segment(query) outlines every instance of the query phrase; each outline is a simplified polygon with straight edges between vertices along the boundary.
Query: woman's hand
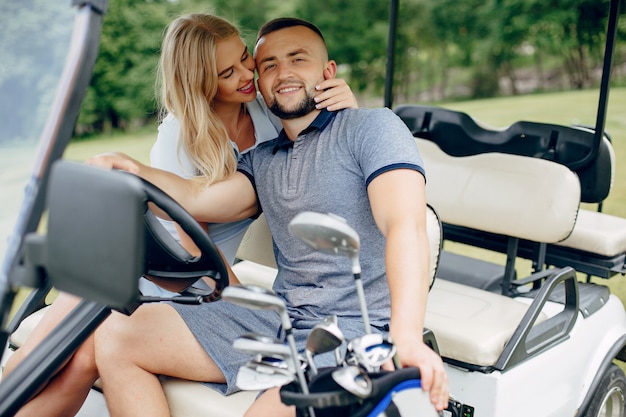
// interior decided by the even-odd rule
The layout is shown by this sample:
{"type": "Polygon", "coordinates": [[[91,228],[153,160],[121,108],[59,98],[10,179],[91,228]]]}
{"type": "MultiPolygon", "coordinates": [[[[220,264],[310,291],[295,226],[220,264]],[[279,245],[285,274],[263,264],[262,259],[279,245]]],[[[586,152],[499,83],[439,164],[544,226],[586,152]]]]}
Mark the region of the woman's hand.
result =
{"type": "Polygon", "coordinates": [[[323,81],[315,87],[317,91],[321,91],[318,95],[314,97],[317,109],[322,109],[324,108],[329,111],[334,111],[349,108],[358,108],[358,104],[356,99],[349,86],[344,79],[332,78],[323,81]]]}
{"type": "Polygon", "coordinates": [[[125,154],[117,152],[113,153],[104,153],[87,159],[86,164],[108,169],[114,169],[127,171],[136,175],[140,175],[141,169],[144,165],[125,154]]]}

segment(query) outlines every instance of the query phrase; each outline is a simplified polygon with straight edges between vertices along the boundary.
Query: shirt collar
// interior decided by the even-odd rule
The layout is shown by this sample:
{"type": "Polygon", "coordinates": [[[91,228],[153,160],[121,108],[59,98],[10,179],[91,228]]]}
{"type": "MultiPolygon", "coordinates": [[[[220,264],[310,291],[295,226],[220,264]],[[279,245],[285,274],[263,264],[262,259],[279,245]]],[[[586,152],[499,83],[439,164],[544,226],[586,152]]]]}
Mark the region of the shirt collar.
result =
{"type": "MultiPolygon", "coordinates": [[[[327,109],[322,109],[318,115],[310,125],[301,132],[300,132],[298,136],[312,132],[316,130],[322,131],[329,123],[333,120],[337,113],[336,111],[331,112],[326,110],[327,109]]],[[[294,141],[290,140],[285,133],[284,128],[278,136],[272,153],[275,154],[280,150],[286,150],[293,147],[294,141]]]]}

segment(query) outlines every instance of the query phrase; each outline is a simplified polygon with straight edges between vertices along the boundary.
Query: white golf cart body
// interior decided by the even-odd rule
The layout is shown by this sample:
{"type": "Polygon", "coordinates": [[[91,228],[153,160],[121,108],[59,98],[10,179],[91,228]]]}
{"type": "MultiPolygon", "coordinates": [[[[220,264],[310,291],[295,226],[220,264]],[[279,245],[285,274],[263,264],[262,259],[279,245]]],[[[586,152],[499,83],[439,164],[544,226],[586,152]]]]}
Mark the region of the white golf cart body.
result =
{"type": "MultiPolygon", "coordinates": [[[[431,141],[417,139],[428,173],[428,200],[440,217],[430,212],[429,225],[434,283],[429,297],[426,325],[436,337],[436,348],[445,360],[454,407],[450,415],[477,416],[549,416],[600,415],[589,411],[590,405],[604,404],[611,416],[624,416],[625,381],[611,364],[614,359],[623,360],[626,341],[626,316],[622,302],[605,288],[576,281],[573,269],[561,268],[545,272],[544,264],[557,264],[542,261],[533,277],[515,279],[509,274],[515,267],[507,264],[504,275],[509,285],[498,293],[444,278],[439,263],[442,245],[442,224],[539,245],[562,246],[618,260],[626,251],[626,227],[624,219],[579,211],[581,188],[577,175],[565,165],[529,156],[490,152],[467,156],[451,156],[431,141]],[[589,241],[604,242],[604,246],[589,246],[589,241]]],[[[43,247],[23,237],[36,235],[36,227],[43,210],[43,193],[47,185],[47,174],[69,139],[80,99],[63,92],[86,83],[85,76],[71,73],[71,64],[80,67],[84,55],[74,54],[69,57],[65,75],[72,81],[58,90],[53,109],[65,123],[56,126],[52,115],[42,138],[43,151],[36,162],[33,180],[15,231],[0,278],[5,292],[11,292],[4,281],[34,286],[44,284],[15,267],[25,241],[31,243],[26,249],[55,247],[52,237],[43,247]],[[52,143],[60,137],[60,144],[52,143]]],[[[257,392],[243,392],[224,397],[198,383],[165,378],[163,383],[173,416],[241,416],[254,400],[257,392]]],[[[243,282],[270,287],[275,273],[271,239],[264,220],[260,219],[253,224],[238,253],[239,262],[233,268],[243,282]]],[[[86,43],[85,50],[95,54],[86,41],[89,23],[107,7],[104,0],[79,9],[73,43],[86,43]]],[[[38,313],[23,320],[20,329],[11,336],[19,347],[38,313]]],[[[23,402],[3,380],[0,384],[0,399],[17,404],[23,402]]],[[[473,272],[471,260],[462,259],[466,274],[473,272]]],[[[142,236],[129,236],[129,241],[141,245],[142,236]]],[[[91,74],[90,63],[82,66],[91,74]]],[[[98,297],[78,291],[79,295],[98,297]]]]}

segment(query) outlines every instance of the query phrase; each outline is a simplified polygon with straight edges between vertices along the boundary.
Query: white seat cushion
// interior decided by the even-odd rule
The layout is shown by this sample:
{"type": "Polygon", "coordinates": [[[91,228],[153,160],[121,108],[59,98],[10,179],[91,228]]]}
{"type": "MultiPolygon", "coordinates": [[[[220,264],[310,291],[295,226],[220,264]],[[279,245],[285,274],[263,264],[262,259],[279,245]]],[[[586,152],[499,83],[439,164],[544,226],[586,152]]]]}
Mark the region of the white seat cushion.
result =
{"type": "MultiPolygon", "coordinates": [[[[515,329],[528,309],[528,305],[511,298],[449,281],[441,280],[436,280],[428,299],[427,311],[425,319],[425,327],[433,331],[437,340],[441,356],[467,363],[482,366],[493,366],[501,354],[505,345],[512,335],[515,329]]],[[[536,323],[543,321],[548,317],[542,313],[536,323]]]]}
{"type": "Polygon", "coordinates": [[[231,267],[233,271],[242,284],[247,285],[256,285],[271,289],[278,269],[247,260],[242,260],[231,267]]]}
{"type": "Polygon", "coordinates": [[[169,405],[172,417],[242,417],[255,400],[258,392],[247,391],[235,393],[228,396],[224,396],[200,383],[173,378],[164,378],[162,383],[169,405]]]}
{"type": "Polygon", "coordinates": [[[22,321],[16,331],[10,335],[10,341],[11,345],[18,347],[22,346],[31,333],[35,327],[39,322],[49,307],[45,307],[28,316],[22,321]]]}
{"type": "Polygon", "coordinates": [[[570,236],[556,245],[567,247],[608,257],[612,257],[626,252],[626,219],[603,213],[587,210],[580,210],[578,216],[575,226],[570,236]]]}

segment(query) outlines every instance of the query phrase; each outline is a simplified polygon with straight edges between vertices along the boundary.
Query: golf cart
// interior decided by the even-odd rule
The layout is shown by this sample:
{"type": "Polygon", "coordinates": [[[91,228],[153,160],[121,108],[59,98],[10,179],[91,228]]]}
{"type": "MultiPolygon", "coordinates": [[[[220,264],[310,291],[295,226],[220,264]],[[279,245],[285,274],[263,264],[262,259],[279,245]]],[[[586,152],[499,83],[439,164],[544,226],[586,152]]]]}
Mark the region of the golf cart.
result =
{"type": "MultiPolygon", "coordinates": [[[[462,281],[465,276],[452,273],[444,280],[444,267],[457,271],[444,257],[431,261],[435,278],[429,300],[426,326],[432,331],[431,346],[443,356],[451,383],[452,400],[447,415],[624,416],[626,379],[613,360],[625,360],[626,317],[622,303],[604,287],[578,282],[572,263],[558,264],[546,255],[548,245],[557,246],[576,231],[581,214],[579,206],[585,195],[575,168],[554,160],[496,149],[472,151],[458,157],[445,152],[437,140],[417,138],[429,173],[430,233],[432,253],[438,256],[441,246],[440,223],[444,239],[462,239],[455,236],[479,236],[484,247],[504,247],[510,259],[499,280],[490,281],[489,286],[499,288],[498,293],[462,281]],[[515,278],[513,266],[516,256],[529,256],[536,261],[536,271],[529,277],[515,278]]],[[[130,314],[142,301],[136,287],[138,275],[174,272],[214,276],[218,293],[229,284],[210,240],[195,232],[187,213],[144,182],[124,173],[104,172],[58,160],[69,139],[96,55],[99,27],[107,2],[77,2],[72,49],[40,141],[40,151],[1,274],[3,321],[18,287],[25,286],[44,289],[27,301],[12,323],[2,323],[3,344],[40,302],[38,298],[51,286],[83,296],[86,300],[33,355],[0,384],[0,416],[12,415],[113,309],[130,314]],[[146,209],[148,200],[171,210],[201,245],[206,264],[191,262],[162,234],[146,209]],[[112,217],[95,229],[73,227],[80,212],[112,217]],[[125,203],[100,213],[99,204],[112,198],[125,203]],[[36,233],[43,211],[48,210],[47,234],[36,233]],[[154,257],[155,246],[165,250],[154,257]]],[[[173,415],[241,415],[257,394],[245,391],[223,399],[198,383],[172,379],[164,382],[173,415]]],[[[250,236],[240,250],[235,268],[242,282],[269,287],[275,273],[270,234],[261,217],[251,228],[250,236]]],[[[596,128],[589,158],[594,161],[604,140],[603,124],[596,128]]],[[[212,296],[203,294],[177,300],[183,302],[203,302],[212,296]]],[[[414,132],[432,125],[415,116],[414,132]]],[[[471,272],[472,259],[461,259],[462,271],[471,272]]],[[[616,21],[618,1],[612,1],[611,15],[616,21]]]]}

